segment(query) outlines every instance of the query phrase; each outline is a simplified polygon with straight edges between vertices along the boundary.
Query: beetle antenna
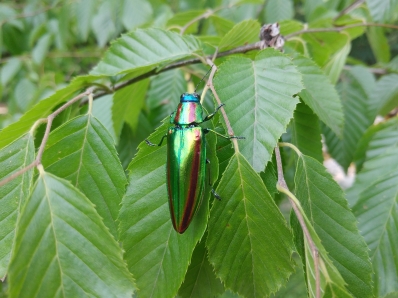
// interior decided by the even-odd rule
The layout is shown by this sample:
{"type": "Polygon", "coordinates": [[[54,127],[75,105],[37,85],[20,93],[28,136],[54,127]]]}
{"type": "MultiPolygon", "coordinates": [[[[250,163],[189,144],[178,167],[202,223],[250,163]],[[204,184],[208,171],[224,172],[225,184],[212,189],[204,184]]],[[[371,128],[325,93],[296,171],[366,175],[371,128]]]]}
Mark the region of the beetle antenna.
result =
{"type": "Polygon", "coordinates": [[[209,73],[212,69],[213,65],[211,67],[203,77],[200,81],[195,88],[194,92],[196,93],[196,91],[198,87],[200,84],[209,73]]]}

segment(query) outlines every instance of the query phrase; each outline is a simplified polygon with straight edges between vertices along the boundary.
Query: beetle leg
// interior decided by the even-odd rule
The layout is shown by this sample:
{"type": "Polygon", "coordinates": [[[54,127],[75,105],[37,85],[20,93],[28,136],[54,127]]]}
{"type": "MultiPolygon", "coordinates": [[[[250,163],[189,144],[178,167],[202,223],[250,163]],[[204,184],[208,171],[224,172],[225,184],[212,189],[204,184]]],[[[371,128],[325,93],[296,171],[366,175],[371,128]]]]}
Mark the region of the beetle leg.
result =
{"type": "Polygon", "coordinates": [[[146,138],[145,141],[147,144],[147,145],[152,146],[161,146],[163,141],[166,136],[167,138],[167,134],[165,134],[162,138],[159,144],[158,145],[154,144],[148,140],[146,138]]]}
{"type": "Polygon", "coordinates": [[[224,103],[223,103],[219,105],[214,112],[206,116],[202,122],[205,122],[209,120],[215,116],[215,115],[221,107],[225,105],[224,103]]]}
{"type": "Polygon", "coordinates": [[[219,133],[211,129],[205,128],[204,129],[204,133],[212,132],[219,136],[224,138],[227,139],[245,139],[245,137],[239,136],[226,136],[219,133]]]}
{"type": "Polygon", "coordinates": [[[211,191],[214,196],[217,200],[221,201],[221,197],[217,194],[213,188],[212,187],[211,191]]]}
{"type": "MultiPolygon", "coordinates": [[[[216,199],[221,201],[221,197],[217,194],[213,188],[211,188],[211,191],[214,196],[216,199]]],[[[209,166],[209,186],[212,186],[211,181],[211,170],[209,166]]],[[[210,164],[210,160],[208,159],[206,159],[206,164],[210,164]]]]}

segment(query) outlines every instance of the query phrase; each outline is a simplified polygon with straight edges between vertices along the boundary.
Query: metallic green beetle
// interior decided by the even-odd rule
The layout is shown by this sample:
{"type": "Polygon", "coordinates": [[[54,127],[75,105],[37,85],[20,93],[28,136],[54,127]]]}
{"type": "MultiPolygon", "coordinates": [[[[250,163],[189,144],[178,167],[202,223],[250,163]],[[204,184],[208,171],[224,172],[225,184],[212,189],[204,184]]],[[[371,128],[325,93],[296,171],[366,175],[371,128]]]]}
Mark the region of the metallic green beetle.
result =
{"type": "MultiPolygon", "coordinates": [[[[204,195],[206,170],[206,143],[205,134],[211,131],[225,138],[236,138],[240,139],[243,137],[229,136],[224,136],[214,131],[200,127],[199,124],[211,119],[223,105],[222,104],[212,113],[203,118],[203,110],[200,101],[200,96],[196,93],[185,93],[181,95],[180,102],[175,112],[170,115],[170,123],[174,124],[162,138],[158,146],[161,146],[163,141],[167,136],[167,162],[166,166],[167,184],[170,214],[173,226],[176,231],[181,234],[187,229],[193,217],[199,208],[204,195]]],[[[155,145],[146,140],[148,145],[155,146],[155,145]]]]}

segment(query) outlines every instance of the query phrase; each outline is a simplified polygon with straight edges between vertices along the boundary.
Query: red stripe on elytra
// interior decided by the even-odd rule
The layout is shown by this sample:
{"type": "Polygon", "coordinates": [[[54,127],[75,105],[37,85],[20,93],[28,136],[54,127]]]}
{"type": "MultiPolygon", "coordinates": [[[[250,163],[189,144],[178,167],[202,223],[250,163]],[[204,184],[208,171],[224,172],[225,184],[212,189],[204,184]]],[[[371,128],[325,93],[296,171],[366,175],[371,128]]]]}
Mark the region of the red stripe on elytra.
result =
{"type": "Polygon", "coordinates": [[[197,190],[198,175],[199,173],[200,161],[201,153],[200,155],[201,143],[202,141],[200,137],[200,130],[196,130],[194,153],[194,157],[192,163],[191,171],[191,175],[189,183],[188,196],[186,203],[184,207],[184,216],[183,216],[180,228],[182,232],[186,230],[192,218],[194,210],[195,198],[197,190]]]}

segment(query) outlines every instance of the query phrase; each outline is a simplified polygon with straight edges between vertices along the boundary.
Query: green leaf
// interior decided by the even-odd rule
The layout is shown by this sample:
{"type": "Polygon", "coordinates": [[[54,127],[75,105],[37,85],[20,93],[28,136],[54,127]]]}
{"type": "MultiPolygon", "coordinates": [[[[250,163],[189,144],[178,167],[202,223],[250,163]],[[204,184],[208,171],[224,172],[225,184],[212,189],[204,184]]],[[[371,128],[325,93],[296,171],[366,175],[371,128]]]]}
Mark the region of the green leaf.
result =
{"type": "Polygon", "coordinates": [[[328,148],[328,152],[333,156],[342,167],[346,170],[352,161],[359,142],[362,136],[374,120],[374,117],[370,117],[368,112],[371,99],[371,94],[374,88],[375,82],[374,76],[365,68],[361,66],[354,66],[351,70],[343,72],[341,81],[338,85],[338,89],[343,103],[345,118],[345,124],[342,139],[340,139],[332,132],[325,127],[324,134],[328,148]]]}
{"type": "Polygon", "coordinates": [[[120,160],[122,164],[124,169],[126,169],[134,156],[136,155],[138,145],[144,140],[146,139],[149,134],[153,131],[153,128],[143,113],[139,114],[139,124],[137,129],[134,133],[126,122],[122,130],[119,142],[117,148],[120,160]]]}
{"type": "Polygon", "coordinates": [[[119,138],[122,128],[124,122],[127,122],[131,127],[133,131],[136,131],[138,123],[138,118],[141,111],[144,105],[145,97],[146,93],[149,83],[149,79],[146,79],[118,90],[113,96],[112,117],[115,134],[119,138]]]}
{"type": "Polygon", "coordinates": [[[265,9],[265,19],[266,23],[273,23],[288,19],[292,19],[294,15],[294,8],[293,1],[291,0],[271,0],[266,2],[265,9]]]}
{"type": "Polygon", "coordinates": [[[370,250],[370,255],[375,273],[374,280],[376,297],[382,297],[388,293],[394,291],[398,288],[398,261],[396,248],[398,244],[398,230],[397,226],[398,218],[398,167],[396,162],[396,158],[398,154],[398,123],[396,118],[390,124],[383,129],[377,132],[370,143],[367,153],[367,158],[362,169],[358,174],[355,182],[349,193],[351,201],[355,203],[353,207],[353,211],[359,221],[358,226],[368,245],[370,250]]]}
{"type": "MultiPolygon", "coordinates": [[[[345,283],[339,272],[333,264],[328,255],[319,238],[306,214],[301,206],[299,201],[296,202],[299,211],[303,218],[305,225],[318,253],[320,280],[320,290],[325,294],[321,297],[345,298],[352,297],[345,288],[345,283]]],[[[308,292],[308,296],[311,298],[316,298],[315,262],[313,252],[307,238],[302,235],[303,233],[295,215],[292,215],[292,228],[296,240],[300,239],[303,243],[298,251],[301,256],[302,261],[305,271],[305,275],[308,292]]]]}
{"type": "Polygon", "coordinates": [[[184,77],[184,73],[178,69],[167,71],[162,73],[152,79],[147,95],[146,105],[150,112],[149,113],[150,120],[156,127],[166,117],[170,115],[176,108],[179,102],[181,94],[187,91],[187,83],[184,77]]]}
{"type": "Polygon", "coordinates": [[[124,0],[124,7],[122,15],[122,20],[123,24],[127,30],[131,30],[142,25],[151,21],[153,13],[153,10],[150,2],[146,0],[124,0]]]}
{"type": "Polygon", "coordinates": [[[258,41],[258,37],[260,30],[260,24],[255,20],[247,20],[239,23],[234,26],[229,32],[224,35],[219,44],[219,51],[224,51],[235,47],[244,45],[252,43],[258,41]]]}
{"type": "Polygon", "coordinates": [[[302,99],[324,123],[334,131],[337,135],[341,135],[342,133],[344,118],[343,111],[340,99],[334,87],[331,83],[330,80],[316,64],[312,60],[301,55],[294,54],[293,62],[301,73],[303,77],[303,84],[305,88],[299,94],[302,99]]]}
{"type": "Polygon", "coordinates": [[[296,194],[308,218],[313,226],[329,256],[347,284],[347,289],[356,297],[372,297],[372,284],[371,279],[372,269],[369,259],[368,251],[365,241],[359,233],[356,224],[356,219],[349,208],[343,192],[339,186],[325,169],[324,166],[314,159],[305,155],[300,155],[298,160],[295,178],[296,194]]]}
{"type": "Polygon", "coordinates": [[[78,1],[73,3],[75,7],[76,18],[77,28],[78,33],[82,41],[87,41],[88,36],[90,31],[91,23],[94,12],[95,6],[95,0],[86,0],[84,1],[78,1]]]}
{"type": "MultiPolygon", "coordinates": [[[[319,33],[315,33],[303,34],[302,37],[307,43],[311,57],[319,66],[323,68],[328,62],[331,62],[333,66],[333,59],[337,59],[336,55],[346,47],[350,44],[349,35],[343,32],[339,33],[335,32],[323,32],[319,33]]],[[[326,74],[330,73],[325,71],[326,74]]],[[[320,25],[325,25],[321,23],[320,25]]],[[[331,79],[331,80],[333,84],[333,80],[331,79]]]]}
{"type": "Polygon", "coordinates": [[[10,106],[11,106],[13,102],[17,107],[19,111],[25,111],[32,105],[34,100],[35,100],[35,93],[37,89],[36,85],[26,78],[24,78],[19,81],[18,82],[15,88],[14,95],[14,101],[10,101],[10,106]]]}
{"type": "Polygon", "coordinates": [[[398,2],[395,0],[366,0],[367,5],[369,9],[371,15],[374,21],[379,22],[387,22],[392,21],[392,18],[394,15],[398,6],[398,2]]]}
{"type": "Polygon", "coordinates": [[[53,175],[45,172],[41,169],[39,178],[21,214],[16,234],[16,241],[9,272],[9,297],[81,297],[85,296],[102,297],[131,297],[134,290],[134,282],[123,261],[121,248],[106,228],[91,202],[68,182],[53,175]]]}
{"type": "Polygon", "coordinates": [[[370,115],[374,117],[377,115],[385,115],[397,106],[398,102],[398,74],[388,74],[390,75],[385,75],[377,81],[371,97],[371,101],[370,105],[369,110],[370,115]]]}
{"type": "MultiPolygon", "coordinates": [[[[0,279],[5,277],[9,263],[14,240],[16,224],[19,214],[25,200],[29,195],[29,191],[32,183],[33,169],[32,169],[4,185],[0,187],[0,279]]],[[[4,148],[0,152],[0,176],[2,180],[19,170],[27,166],[33,162],[35,157],[35,152],[32,133],[28,133],[4,148]]]]}
{"type": "Polygon", "coordinates": [[[149,29],[139,29],[124,35],[113,43],[106,53],[104,57],[99,63],[90,73],[94,75],[100,75],[113,76],[119,74],[134,72],[138,72],[144,69],[148,71],[156,68],[159,64],[163,64],[192,56],[196,52],[200,49],[199,42],[192,37],[185,37],[173,32],[153,28],[149,29]]]}
{"type": "Polygon", "coordinates": [[[32,53],[32,60],[38,65],[42,64],[49,50],[52,40],[52,35],[50,34],[44,34],[38,41],[35,47],[33,48],[32,53]]]}
{"type": "Polygon", "coordinates": [[[280,27],[281,35],[286,35],[302,30],[304,27],[303,23],[296,20],[285,20],[280,22],[279,23],[280,27]]]}
{"type": "Polygon", "coordinates": [[[351,49],[351,44],[348,35],[346,35],[346,42],[345,46],[331,56],[331,57],[327,63],[323,68],[325,72],[329,77],[332,83],[335,84],[338,80],[345,64],[351,49]]]}
{"type": "MultiPolygon", "coordinates": [[[[119,226],[120,236],[129,270],[134,274],[139,291],[139,297],[175,297],[187,271],[195,245],[201,238],[206,228],[208,213],[208,204],[210,189],[206,190],[201,206],[187,230],[181,236],[173,229],[170,217],[166,186],[166,140],[161,147],[150,147],[143,141],[139,146],[139,150],[129,167],[129,185],[123,199],[119,217],[120,224],[119,226]]],[[[212,181],[217,177],[217,161],[215,157],[215,136],[209,133],[206,138],[208,142],[207,157],[210,161],[212,181]]],[[[156,144],[166,132],[170,124],[165,122],[147,139],[156,144]]]]}
{"type": "Polygon", "coordinates": [[[271,295],[271,298],[289,298],[308,297],[307,292],[306,284],[304,278],[304,273],[301,267],[301,261],[299,260],[299,264],[296,265],[295,272],[290,276],[288,281],[285,287],[282,287],[278,292],[273,295],[271,295]]]}
{"type": "MultiPolygon", "coordinates": [[[[169,19],[167,23],[167,27],[170,29],[178,29],[178,33],[182,27],[189,23],[194,19],[206,12],[205,10],[191,10],[189,11],[183,12],[175,14],[172,18],[169,19]]],[[[196,21],[191,24],[187,28],[184,33],[187,34],[193,33],[197,33],[199,25],[199,21],[196,21]]]]}
{"type": "Polygon", "coordinates": [[[275,198],[275,196],[278,192],[277,187],[277,171],[275,161],[275,156],[274,158],[270,160],[270,161],[267,165],[264,171],[260,173],[260,176],[266,187],[272,198],[275,198]]]}
{"type": "Polygon", "coordinates": [[[2,85],[6,85],[9,81],[13,79],[13,77],[17,74],[20,69],[22,65],[21,59],[17,58],[10,58],[6,63],[2,65],[0,75],[0,81],[2,85]]]}
{"type": "Polygon", "coordinates": [[[299,103],[294,113],[294,117],[291,123],[292,133],[292,142],[302,153],[312,157],[320,162],[324,161],[323,160],[321,134],[320,126],[318,118],[313,112],[307,105],[303,103],[299,103]]]}
{"type": "MultiPolygon", "coordinates": [[[[115,5],[108,1],[101,2],[101,4],[97,14],[93,17],[92,22],[92,29],[94,33],[97,40],[97,43],[100,48],[104,47],[109,40],[116,36],[116,28],[115,23],[113,19],[112,12],[112,6],[115,5]]],[[[94,73],[98,75],[102,73],[94,73]]]]}
{"type": "Polygon", "coordinates": [[[0,131],[0,149],[2,148],[24,134],[29,130],[36,120],[46,117],[50,114],[55,107],[61,103],[66,101],[72,98],[75,93],[83,88],[96,79],[89,76],[81,76],[73,80],[68,86],[64,88],[59,90],[52,95],[42,100],[26,113],[16,122],[12,124],[0,131]]]}
{"type": "Polygon", "coordinates": [[[114,141],[112,142],[116,143],[117,141],[117,137],[114,130],[114,125],[112,117],[113,100],[113,96],[111,94],[107,94],[107,95],[101,97],[97,99],[93,102],[92,113],[92,114],[106,129],[111,136],[114,141]]]}
{"type": "Polygon", "coordinates": [[[381,148],[373,148],[377,151],[369,151],[369,145],[374,136],[378,131],[382,130],[387,129],[391,126],[395,128],[396,123],[398,120],[398,118],[393,118],[389,120],[372,126],[367,130],[359,141],[357,149],[355,153],[354,159],[356,164],[356,170],[357,172],[361,171],[364,161],[365,163],[366,156],[373,157],[378,154],[379,149],[383,150],[383,147],[390,146],[394,144],[394,139],[388,139],[385,141],[392,141],[381,145],[381,148]]]}
{"type": "Polygon", "coordinates": [[[229,59],[220,66],[217,75],[213,81],[221,101],[226,104],[225,109],[234,131],[235,135],[244,136],[245,140],[239,142],[239,149],[256,171],[261,172],[270,158],[279,138],[285,130],[299,99],[291,97],[302,89],[301,76],[289,58],[274,49],[265,49],[257,54],[255,60],[242,57],[234,57],[229,59]]]}
{"type": "Polygon", "coordinates": [[[117,239],[117,224],[116,219],[118,215],[120,203],[125,190],[126,178],[122,167],[117,155],[113,140],[109,134],[99,121],[91,115],[86,115],[77,117],[58,128],[51,133],[44,152],[42,162],[47,171],[70,181],[74,186],[78,188],[95,204],[98,214],[102,217],[105,224],[109,229],[112,235],[117,239]]]}
{"type": "Polygon", "coordinates": [[[377,61],[383,63],[388,63],[390,60],[391,55],[390,54],[390,48],[387,37],[386,37],[385,33],[385,29],[380,27],[368,27],[367,30],[367,37],[373,53],[377,61]]]}
{"type": "Polygon", "coordinates": [[[205,297],[217,297],[224,292],[224,287],[221,282],[216,276],[213,268],[209,262],[207,256],[207,251],[205,245],[205,237],[196,247],[194,251],[192,256],[192,260],[185,277],[184,282],[179,290],[178,295],[184,298],[187,297],[196,297],[200,298],[205,297]]]}
{"type": "Polygon", "coordinates": [[[234,22],[216,15],[213,15],[209,17],[215,29],[216,33],[220,36],[224,36],[231,30],[234,25],[234,22]]]}
{"type": "Polygon", "coordinates": [[[246,297],[267,296],[278,289],[284,282],[293,270],[291,259],[293,245],[291,235],[283,217],[264,185],[261,179],[242,155],[238,152],[231,159],[225,171],[217,188],[217,193],[224,199],[214,202],[209,222],[209,233],[207,241],[207,245],[209,252],[209,260],[213,265],[217,275],[224,283],[226,287],[246,297]]]}

